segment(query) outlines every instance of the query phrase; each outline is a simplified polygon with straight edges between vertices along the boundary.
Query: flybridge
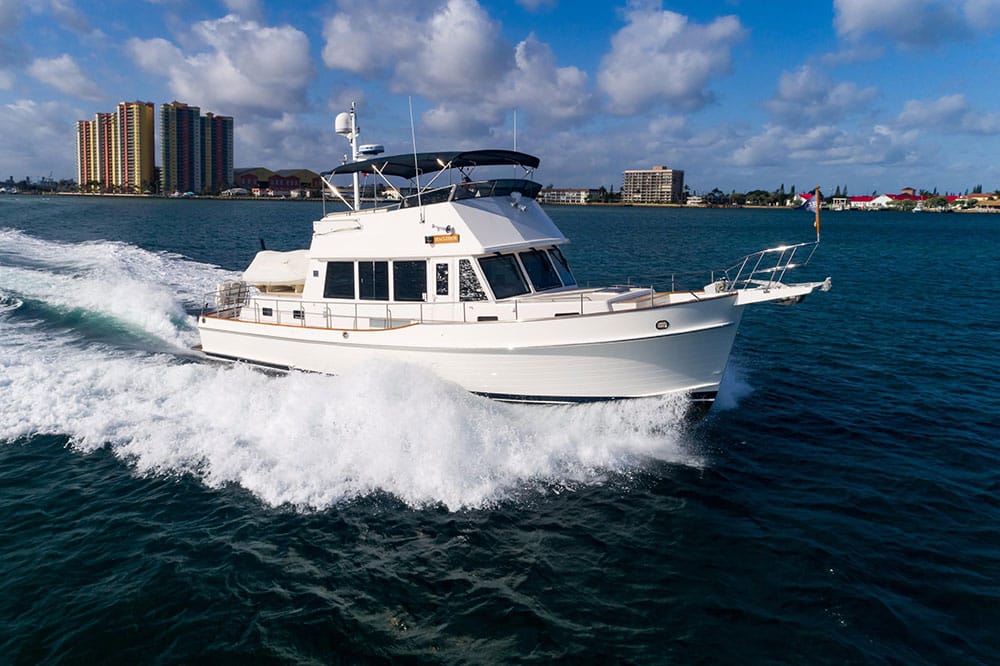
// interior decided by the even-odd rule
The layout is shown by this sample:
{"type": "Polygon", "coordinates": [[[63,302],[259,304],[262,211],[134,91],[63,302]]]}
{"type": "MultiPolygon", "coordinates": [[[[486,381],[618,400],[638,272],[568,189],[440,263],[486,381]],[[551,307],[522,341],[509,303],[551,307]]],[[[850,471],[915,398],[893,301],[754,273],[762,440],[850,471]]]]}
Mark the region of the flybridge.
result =
{"type": "MultiPolygon", "coordinates": [[[[441,173],[456,169],[462,173],[462,183],[472,183],[471,174],[476,167],[505,166],[520,167],[524,172],[524,179],[510,179],[504,182],[526,183],[528,189],[541,189],[530,187],[536,184],[527,179],[540,164],[539,158],[526,153],[510,150],[494,149],[463,151],[446,151],[404,154],[379,157],[384,148],[379,144],[358,145],[360,129],[356,123],[355,109],[352,104],[352,111],[339,114],[335,123],[336,131],[348,140],[352,147],[352,160],[321,174],[322,179],[332,193],[356,212],[361,208],[359,180],[359,174],[376,174],[383,180],[398,201],[406,201],[401,192],[387,178],[391,176],[400,177],[410,180],[418,179],[418,202],[424,193],[430,193],[431,188],[441,173]],[[353,175],[353,205],[341,193],[332,180],[336,175],[353,175]],[[428,174],[435,174],[428,183],[421,185],[418,178],[428,174]]],[[[439,196],[422,203],[432,203],[443,199],[439,196]]],[[[482,188],[478,188],[476,193],[482,195],[482,188]]]]}

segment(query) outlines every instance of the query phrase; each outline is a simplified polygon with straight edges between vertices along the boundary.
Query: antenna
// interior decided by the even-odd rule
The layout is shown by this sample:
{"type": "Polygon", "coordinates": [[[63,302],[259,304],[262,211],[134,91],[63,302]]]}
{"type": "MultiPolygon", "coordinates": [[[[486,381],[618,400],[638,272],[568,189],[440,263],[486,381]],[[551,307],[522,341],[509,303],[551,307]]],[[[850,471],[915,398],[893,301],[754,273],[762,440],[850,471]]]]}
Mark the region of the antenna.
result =
{"type": "Polygon", "coordinates": [[[420,222],[424,224],[424,213],[422,207],[420,182],[419,177],[420,173],[416,146],[415,133],[412,104],[412,97],[408,97],[408,101],[411,129],[411,137],[413,150],[415,174],[417,193],[418,208],[420,211],[420,222]]]}
{"type": "Polygon", "coordinates": [[[513,150],[517,152],[517,109],[516,106],[513,110],[513,150]]]}

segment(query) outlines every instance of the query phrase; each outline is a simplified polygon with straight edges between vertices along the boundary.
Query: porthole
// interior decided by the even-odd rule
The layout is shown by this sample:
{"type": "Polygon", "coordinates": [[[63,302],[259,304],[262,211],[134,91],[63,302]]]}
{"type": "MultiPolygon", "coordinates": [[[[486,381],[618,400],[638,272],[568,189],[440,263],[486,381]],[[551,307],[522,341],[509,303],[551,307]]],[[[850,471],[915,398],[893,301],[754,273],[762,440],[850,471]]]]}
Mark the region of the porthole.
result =
{"type": "Polygon", "coordinates": [[[666,330],[669,326],[669,322],[665,320],[660,320],[656,322],[655,326],[657,330],[666,330]]]}

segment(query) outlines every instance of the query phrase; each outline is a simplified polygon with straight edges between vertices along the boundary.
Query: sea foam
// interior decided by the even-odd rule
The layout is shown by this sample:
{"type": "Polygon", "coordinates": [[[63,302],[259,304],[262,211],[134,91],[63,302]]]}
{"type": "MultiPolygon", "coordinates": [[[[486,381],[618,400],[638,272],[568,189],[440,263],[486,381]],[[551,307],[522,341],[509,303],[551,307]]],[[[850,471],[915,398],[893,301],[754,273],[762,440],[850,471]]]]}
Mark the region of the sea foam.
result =
{"type": "Polygon", "coordinates": [[[117,243],[66,245],[39,241],[14,231],[0,233],[0,275],[9,307],[0,312],[0,437],[8,442],[38,434],[62,434],[82,453],[108,447],[141,474],[194,474],[211,488],[237,483],[267,504],[319,509],[382,491],[413,506],[480,507],[515,498],[527,487],[543,492],[546,488],[604,482],[609,474],[633,472],[654,459],[700,466],[698,457],[686,449],[681,417],[687,405],[683,398],[565,406],[509,405],[477,397],[423,369],[405,364],[371,363],[341,377],[298,373],[274,376],[240,366],[193,362],[170,350],[197,339],[184,307],[223,274],[218,268],[117,243]],[[130,322],[167,343],[161,351],[76,344],[74,331],[41,331],[37,321],[17,317],[16,303],[26,297],[56,306],[90,309],[130,322]]]}

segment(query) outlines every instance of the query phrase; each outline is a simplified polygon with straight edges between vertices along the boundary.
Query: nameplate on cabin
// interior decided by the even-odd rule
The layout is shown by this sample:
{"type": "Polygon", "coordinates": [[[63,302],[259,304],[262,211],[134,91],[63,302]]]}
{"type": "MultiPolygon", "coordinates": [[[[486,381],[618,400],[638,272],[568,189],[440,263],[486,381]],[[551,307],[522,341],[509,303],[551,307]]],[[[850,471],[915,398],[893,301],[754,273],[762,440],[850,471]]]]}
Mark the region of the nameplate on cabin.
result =
{"type": "Polygon", "coordinates": [[[460,235],[456,233],[451,234],[435,235],[425,237],[425,243],[433,245],[440,243],[456,243],[460,241],[460,235]]]}

